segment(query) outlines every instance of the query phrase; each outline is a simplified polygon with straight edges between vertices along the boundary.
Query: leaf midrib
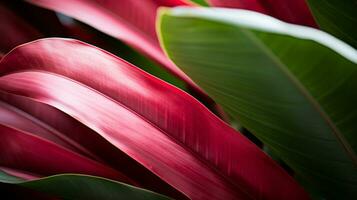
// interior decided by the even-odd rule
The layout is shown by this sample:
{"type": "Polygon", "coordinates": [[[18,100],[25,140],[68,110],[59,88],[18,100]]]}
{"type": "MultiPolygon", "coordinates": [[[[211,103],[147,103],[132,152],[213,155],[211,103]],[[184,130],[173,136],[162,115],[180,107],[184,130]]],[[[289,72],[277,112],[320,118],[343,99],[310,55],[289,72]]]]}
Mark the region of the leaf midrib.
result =
{"type": "Polygon", "coordinates": [[[356,154],[342,133],[336,126],[329,116],[304,86],[288,69],[284,64],[272,51],[267,48],[265,44],[261,41],[249,30],[243,28],[241,30],[252,42],[254,44],[260,49],[261,49],[264,54],[273,61],[276,65],[288,78],[296,87],[305,98],[310,102],[317,112],[331,129],[338,142],[342,145],[342,147],[350,158],[355,166],[357,166],[357,156],[356,154]]]}

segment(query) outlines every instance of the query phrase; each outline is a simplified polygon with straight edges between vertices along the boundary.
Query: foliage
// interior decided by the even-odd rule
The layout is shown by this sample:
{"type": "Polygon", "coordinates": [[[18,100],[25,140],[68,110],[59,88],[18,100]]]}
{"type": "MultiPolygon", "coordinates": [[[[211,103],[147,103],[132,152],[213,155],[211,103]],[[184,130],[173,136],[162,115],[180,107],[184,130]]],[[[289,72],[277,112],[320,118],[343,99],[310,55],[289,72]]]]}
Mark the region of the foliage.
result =
{"type": "Polygon", "coordinates": [[[0,2],[0,132],[0,188],[5,198],[20,199],[243,199],[353,199],[357,194],[357,160],[356,151],[357,89],[356,5],[353,1],[277,0],[141,0],[68,0],[64,1],[29,0],[0,2]]]}

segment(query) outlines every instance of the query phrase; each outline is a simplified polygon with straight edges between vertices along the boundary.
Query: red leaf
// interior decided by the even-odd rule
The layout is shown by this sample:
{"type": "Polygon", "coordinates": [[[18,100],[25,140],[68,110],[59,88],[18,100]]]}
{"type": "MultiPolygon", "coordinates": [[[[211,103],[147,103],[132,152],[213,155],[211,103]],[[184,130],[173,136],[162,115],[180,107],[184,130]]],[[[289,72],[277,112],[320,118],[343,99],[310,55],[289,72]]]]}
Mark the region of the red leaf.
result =
{"type": "Polygon", "coordinates": [[[137,68],[106,52],[75,40],[53,39],[47,39],[34,42],[17,48],[4,57],[0,64],[0,88],[7,92],[31,98],[35,100],[55,107],[73,117],[99,134],[125,153],[165,181],[192,199],[224,199],[241,198],[246,199],[253,198],[276,199],[304,199],[308,198],[306,194],[295,181],[267,156],[245,138],[216,117],[195,99],[178,89],[149,75],[137,68]]]}
{"type": "Polygon", "coordinates": [[[0,102],[0,124],[5,125],[9,127],[14,127],[20,130],[25,132],[29,132],[40,137],[53,142],[65,148],[69,149],[78,153],[82,153],[87,156],[91,154],[84,149],[78,144],[55,129],[45,124],[28,114],[6,103],[0,102]]]}
{"type": "Polygon", "coordinates": [[[212,6],[226,7],[246,9],[255,11],[263,13],[280,19],[287,22],[292,23],[314,27],[317,27],[317,25],[305,1],[306,0],[208,0],[212,6]]]}
{"type": "Polygon", "coordinates": [[[67,15],[90,25],[99,30],[123,41],[149,56],[175,75],[180,78],[201,95],[208,98],[201,89],[170,60],[163,52],[159,44],[155,29],[156,11],[160,5],[169,7],[185,5],[194,5],[182,0],[147,0],[143,1],[133,0],[67,0],[63,1],[41,0],[28,0],[32,3],[67,15]]]}
{"type": "MultiPolygon", "coordinates": [[[[123,174],[127,175],[133,181],[128,183],[174,197],[178,199],[184,199],[183,195],[163,181],[151,172],[111,144],[91,129],[57,109],[42,103],[31,100],[31,99],[15,95],[7,94],[3,92],[0,92],[0,100],[20,109],[20,112],[27,113],[35,120],[32,121],[37,121],[50,129],[54,130],[73,141],[72,143],[77,143],[81,148],[89,151],[90,153],[83,154],[83,151],[76,151],[84,156],[90,155],[90,158],[103,163],[109,165],[123,174]]],[[[13,124],[18,122],[14,120],[10,121],[8,116],[0,111],[0,118],[5,117],[0,124],[7,121],[13,124]]],[[[23,124],[19,127],[23,130],[29,130],[28,124],[23,124]]],[[[66,147],[60,143],[56,144],[66,147]]],[[[35,134],[38,132],[33,132],[31,133],[35,134]]]]}
{"type": "MultiPolygon", "coordinates": [[[[131,182],[127,178],[114,170],[87,158],[73,152],[65,149],[55,144],[28,133],[17,130],[17,129],[8,127],[0,124],[0,156],[0,165],[4,167],[11,168],[18,170],[29,171],[33,173],[44,175],[51,175],[61,173],[81,173],[105,177],[123,181],[131,182]]],[[[11,173],[11,170],[7,171],[11,173]]]]}

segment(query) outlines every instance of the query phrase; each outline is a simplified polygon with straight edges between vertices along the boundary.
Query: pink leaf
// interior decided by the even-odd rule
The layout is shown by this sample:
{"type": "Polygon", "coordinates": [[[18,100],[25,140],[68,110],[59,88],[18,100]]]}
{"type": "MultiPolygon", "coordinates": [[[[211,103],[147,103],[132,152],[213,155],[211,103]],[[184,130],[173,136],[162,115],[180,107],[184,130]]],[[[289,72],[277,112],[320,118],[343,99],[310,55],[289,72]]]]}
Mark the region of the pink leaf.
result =
{"type": "MultiPolygon", "coordinates": [[[[32,117],[33,121],[37,121],[44,126],[50,127],[50,129],[60,132],[64,138],[71,140],[87,152],[77,151],[76,152],[108,165],[129,177],[132,181],[127,183],[162,193],[180,199],[184,198],[179,192],[170,186],[144,167],[118,149],[94,131],[68,115],[53,107],[21,96],[0,92],[0,100],[17,108],[21,112],[26,113],[32,117]]],[[[7,113],[2,113],[0,109],[0,118],[2,118],[2,123],[9,124],[9,120],[5,120],[12,116],[6,116],[7,113]]],[[[31,129],[32,127],[25,123],[20,126],[15,127],[25,130],[31,129]]],[[[57,141],[50,140],[67,149],[68,147],[57,141]]],[[[10,122],[15,126],[18,121],[14,119],[10,122]]],[[[38,135],[38,131],[33,131],[30,133],[38,135]]],[[[48,137],[41,136],[47,139],[48,137]]]]}
{"type": "MultiPolygon", "coordinates": [[[[33,135],[29,133],[24,132],[0,124],[0,156],[0,166],[8,168],[14,168],[14,171],[21,170],[43,175],[51,175],[61,173],[82,173],[110,178],[129,182],[127,178],[114,170],[101,164],[73,152],[65,149],[55,144],[33,135]]],[[[17,172],[13,175],[19,174],[17,172]]],[[[11,173],[11,170],[7,171],[11,173]]]]}
{"type": "Polygon", "coordinates": [[[201,95],[208,98],[197,85],[174,64],[163,52],[159,44],[155,28],[156,12],[159,6],[165,6],[169,7],[185,5],[194,5],[182,0],[147,0],[143,1],[133,0],[67,0],[63,1],[41,0],[28,0],[32,3],[67,15],[90,25],[99,30],[123,41],[149,56],[175,75],[180,78],[201,95]]]}
{"type": "Polygon", "coordinates": [[[81,148],[78,144],[67,137],[53,128],[45,124],[28,114],[6,103],[0,102],[0,124],[5,125],[9,127],[15,127],[22,131],[29,132],[40,137],[53,142],[65,148],[69,149],[78,153],[82,153],[90,155],[85,149],[81,148]]]}
{"type": "Polygon", "coordinates": [[[0,64],[0,89],[8,93],[19,95],[50,105],[73,117],[103,137],[126,154],[188,197],[194,199],[232,199],[236,198],[249,199],[308,199],[307,195],[293,179],[268,157],[249,141],[216,117],[197,101],[186,93],[150,75],[114,56],[106,52],[75,40],[55,39],[46,39],[27,44],[15,49],[3,58],[0,64]]]}

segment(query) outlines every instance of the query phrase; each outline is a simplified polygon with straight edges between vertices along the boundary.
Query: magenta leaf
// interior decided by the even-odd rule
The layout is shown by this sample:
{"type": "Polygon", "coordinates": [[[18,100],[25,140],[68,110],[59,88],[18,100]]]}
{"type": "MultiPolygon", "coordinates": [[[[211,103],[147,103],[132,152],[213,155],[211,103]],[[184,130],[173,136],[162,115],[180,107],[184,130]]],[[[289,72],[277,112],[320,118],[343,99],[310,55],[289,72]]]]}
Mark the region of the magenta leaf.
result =
{"type": "MultiPolygon", "coordinates": [[[[84,126],[105,139],[114,146],[136,162],[187,197],[193,199],[308,199],[307,195],[297,183],[289,175],[253,144],[207,110],[203,105],[186,93],[150,75],[105,51],[75,40],[63,39],[43,39],[18,47],[5,56],[0,63],[0,89],[4,94],[15,95],[28,98],[32,101],[51,106],[75,119],[84,126]]],[[[56,112],[48,112],[49,118],[56,112]]],[[[44,167],[48,164],[44,162],[44,167]]],[[[11,166],[16,168],[15,164],[11,166]]]]}
{"type": "Polygon", "coordinates": [[[13,171],[15,175],[19,175],[21,170],[41,175],[50,175],[62,173],[81,173],[99,176],[130,182],[125,176],[106,166],[61,147],[53,143],[29,133],[23,132],[11,127],[0,125],[0,150],[1,154],[0,159],[0,165],[6,168],[10,168],[9,172],[13,171]],[[16,170],[11,170],[12,167],[16,170]]]}
{"type": "MultiPolygon", "coordinates": [[[[182,198],[182,195],[151,172],[111,144],[106,140],[94,131],[68,115],[53,107],[21,96],[0,92],[0,100],[7,103],[2,103],[7,105],[11,104],[11,110],[16,110],[21,114],[26,116],[27,120],[40,125],[42,129],[51,130],[56,133],[54,138],[64,138],[72,144],[76,144],[74,149],[71,145],[69,148],[74,151],[85,156],[107,165],[130,177],[131,181],[130,184],[157,191],[174,197],[182,198]]],[[[6,112],[0,111],[0,119],[1,123],[16,125],[21,123],[21,126],[17,125],[17,129],[26,130],[32,129],[32,134],[39,135],[38,131],[34,131],[33,124],[32,126],[22,122],[14,118],[6,112]]],[[[40,135],[45,139],[50,140],[63,147],[68,148],[67,144],[63,145],[63,141],[56,141],[51,138],[54,136],[40,135]]],[[[13,173],[15,169],[11,169],[13,173]]]]}
{"type": "Polygon", "coordinates": [[[156,12],[159,6],[163,6],[170,7],[188,5],[194,5],[188,1],[182,0],[147,0],[143,1],[131,0],[69,0],[63,1],[41,0],[28,0],[33,4],[53,10],[67,15],[83,22],[105,33],[121,40],[147,55],[159,63],[169,71],[184,81],[200,95],[205,96],[200,88],[170,60],[163,52],[159,44],[155,28],[156,12]]]}

